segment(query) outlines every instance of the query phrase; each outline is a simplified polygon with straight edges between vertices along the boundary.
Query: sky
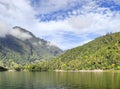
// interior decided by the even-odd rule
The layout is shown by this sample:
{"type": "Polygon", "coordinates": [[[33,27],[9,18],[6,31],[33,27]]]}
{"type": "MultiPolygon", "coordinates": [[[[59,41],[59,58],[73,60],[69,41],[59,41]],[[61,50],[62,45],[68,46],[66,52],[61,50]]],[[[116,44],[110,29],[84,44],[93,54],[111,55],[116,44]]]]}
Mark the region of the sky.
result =
{"type": "MultiPolygon", "coordinates": [[[[7,33],[8,35],[9,30],[12,30],[12,27],[17,26],[19,26],[26,29],[30,31],[36,36],[51,42],[55,45],[59,47],[64,50],[70,49],[84,44],[90,41],[96,39],[94,38],[107,34],[105,33],[118,32],[120,31],[120,0],[0,0],[0,37],[5,37],[7,33]]],[[[15,36],[16,35],[18,34],[17,32],[13,32],[15,36]]]]}

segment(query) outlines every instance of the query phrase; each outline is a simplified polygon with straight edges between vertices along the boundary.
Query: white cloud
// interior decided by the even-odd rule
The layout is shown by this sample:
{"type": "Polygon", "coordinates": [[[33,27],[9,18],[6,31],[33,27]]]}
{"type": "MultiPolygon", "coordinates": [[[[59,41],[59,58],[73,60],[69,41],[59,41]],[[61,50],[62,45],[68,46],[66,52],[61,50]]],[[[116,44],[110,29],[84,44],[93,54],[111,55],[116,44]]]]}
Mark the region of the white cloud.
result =
{"type": "Polygon", "coordinates": [[[78,29],[77,32],[77,33],[81,32],[79,33],[94,33],[94,32],[98,34],[99,34],[103,33],[102,34],[110,31],[112,32],[114,31],[115,32],[119,30],[116,28],[120,27],[120,23],[119,18],[120,20],[120,14],[118,13],[114,13],[109,11],[105,14],[97,13],[91,13],[83,15],[75,16],[73,16],[73,17],[69,19],[69,21],[71,25],[74,28],[78,29]]]}
{"type": "Polygon", "coordinates": [[[6,23],[0,21],[0,37],[5,37],[7,35],[9,28],[6,24],[6,23]]]}
{"type": "Polygon", "coordinates": [[[53,43],[49,42],[46,44],[49,46],[55,46],[53,43]]]}
{"type": "MultiPolygon", "coordinates": [[[[8,1],[10,0],[0,0],[0,20],[9,24],[7,25],[12,27],[16,26],[20,26],[34,33],[36,36],[44,38],[46,37],[46,39],[50,41],[54,44],[62,48],[62,49],[66,49],[71,48],[89,41],[89,40],[94,39],[93,35],[95,35],[99,36],[104,34],[108,32],[113,32],[120,31],[120,12],[118,11],[110,11],[109,8],[99,7],[94,0],[63,0],[65,1],[57,0],[40,0],[40,3],[39,1],[38,6],[34,5],[34,9],[31,5],[29,0],[17,0],[19,1],[14,0],[8,1]],[[70,17],[63,20],[46,22],[40,22],[39,19],[35,18],[35,15],[39,13],[40,14],[49,14],[49,13],[61,10],[66,10],[75,6],[76,4],[80,4],[82,8],[78,8],[74,10],[71,12],[66,12],[69,16],[70,17]],[[69,32],[75,34],[71,37],[73,38],[67,37],[64,36],[68,36],[64,34],[69,32]],[[74,40],[72,44],[71,39],[75,39],[74,40]],[[77,36],[78,38],[76,39],[75,37],[77,36]],[[91,36],[93,37],[89,37],[89,35],[91,36]],[[74,16],[72,15],[73,13],[74,15],[74,16]]],[[[11,34],[13,34],[18,37],[18,34],[21,39],[30,38],[30,36],[25,34],[23,34],[17,30],[16,32],[12,32],[11,34]]],[[[4,30],[0,30],[1,31],[0,35],[4,33],[6,34],[6,31],[4,30]]],[[[0,28],[2,28],[1,25],[0,23],[0,28]]],[[[116,2],[119,2],[119,0],[118,1],[116,0],[116,2]]],[[[3,26],[3,28],[5,27],[7,26],[3,26]]]]}
{"type": "Polygon", "coordinates": [[[32,38],[32,36],[28,33],[26,33],[22,31],[18,28],[16,28],[11,30],[10,29],[9,34],[10,34],[15,37],[19,39],[24,40],[32,38]]]}
{"type": "Polygon", "coordinates": [[[35,17],[35,12],[30,5],[30,4],[29,0],[17,0],[19,1],[14,0],[8,1],[10,0],[0,0],[0,19],[6,22],[7,21],[8,22],[10,26],[16,25],[20,25],[18,24],[23,25],[27,24],[31,25],[30,22],[33,21],[34,23],[35,17]]]}

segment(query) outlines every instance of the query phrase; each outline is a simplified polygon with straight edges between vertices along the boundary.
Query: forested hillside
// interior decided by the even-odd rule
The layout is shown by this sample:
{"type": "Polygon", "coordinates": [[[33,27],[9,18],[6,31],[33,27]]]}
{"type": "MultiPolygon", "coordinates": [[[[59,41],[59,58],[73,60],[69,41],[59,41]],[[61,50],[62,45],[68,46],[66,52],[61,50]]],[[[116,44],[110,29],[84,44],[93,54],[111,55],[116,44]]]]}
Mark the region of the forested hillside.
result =
{"type": "Polygon", "coordinates": [[[85,70],[102,69],[104,70],[109,69],[120,69],[120,32],[116,32],[118,33],[113,33],[107,34],[104,36],[99,37],[92,41],[88,43],[78,47],[68,50],[63,54],[50,61],[46,62],[41,62],[37,64],[31,65],[33,66],[29,67],[31,71],[33,69],[31,68],[36,68],[38,70],[69,70],[85,70]]]}
{"type": "Polygon", "coordinates": [[[65,63],[66,66],[71,69],[71,68],[76,69],[106,69],[119,68],[120,64],[120,32],[116,32],[118,33],[108,34],[107,34],[104,36],[97,38],[94,40],[82,46],[77,47],[69,50],[67,51],[62,55],[57,58],[58,59],[65,63]]]}
{"type": "MultiPolygon", "coordinates": [[[[40,55],[41,53],[42,52],[46,52],[44,53],[48,54],[49,50],[45,49],[48,51],[42,51],[37,50],[40,46],[41,45],[37,46],[37,49],[35,49],[32,45],[32,49],[30,46],[31,45],[27,46],[24,44],[28,44],[33,43],[32,38],[31,40],[27,40],[23,43],[20,41],[16,41],[21,43],[19,43],[19,45],[15,42],[10,40],[11,35],[7,41],[9,44],[8,46],[2,45],[1,48],[1,57],[3,57],[1,61],[4,60],[11,61],[10,63],[13,63],[17,58],[18,59],[17,62],[22,61],[20,60],[28,61],[29,63],[26,64],[21,68],[26,69],[32,71],[40,71],[57,70],[89,70],[100,69],[104,70],[109,69],[120,69],[120,32],[116,32],[118,33],[110,33],[100,37],[96,38],[96,39],[81,46],[68,50],[63,54],[62,54],[51,60],[47,60],[37,61],[31,64],[30,62],[32,61],[36,58],[36,55],[40,55]],[[24,55],[25,51],[26,53],[26,55],[21,57],[19,54],[24,55]],[[35,52],[39,52],[36,54],[35,56],[35,52]],[[12,59],[14,56],[16,59],[12,59]],[[27,57],[27,60],[25,60],[25,57],[27,57]],[[22,44],[22,48],[20,48],[21,46],[22,44]],[[12,48],[12,52],[11,50],[10,48],[12,48]],[[22,49],[23,47],[24,51],[22,49]],[[31,55],[31,56],[28,55],[32,54],[31,55]],[[4,51],[3,49],[4,46],[4,51]],[[14,46],[13,44],[14,42],[14,46]],[[7,53],[6,51],[7,49],[7,53]],[[8,51],[10,50],[10,52],[8,51]],[[8,49],[9,47],[9,50],[8,49]],[[27,55],[29,56],[26,56],[27,55]],[[20,58],[22,59],[19,59],[20,58]]],[[[51,49],[50,54],[53,50],[55,56],[57,52],[58,53],[61,53],[62,51],[58,49],[54,50],[50,48],[51,49]]],[[[44,57],[44,54],[43,56],[41,55],[42,56],[37,56],[38,59],[40,59],[44,57]]],[[[48,46],[44,45],[42,46],[44,46],[48,48],[48,46]]],[[[16,40],[20,40],[18,39],[13,39],[16,40]]],[[[1,41],[3,41],[4,40],[0,40],[1,41]]],[[[45,57],[47,57],[46,54],[45,57]]],[[[36,40],[35,38],[34,41],[36,40]]],[[[4,42],[0,42],[2,43],[4,42]]],[[[48,57],[50,57],[49,55],[48,57]]],[[[5,62],[7,61],[3,61],[5,62]]],[[[9,65],[8,63],[7,65],[9,65]]]]}
{"type": "Polygon", "coordinates": [[[36,37],[30,32],[20,27],[16,27],[18,26],[14,27],[5,37],[0,37],[0,66],[8,67],[9,68],[21,65],[26,65],[24,64],[32,63],[36,61],[47,60],[51,59],[56,56],[62,53],[62,50],[56,46],[51,44],[51,43],[43,39],[41,39],[36,37]]]}

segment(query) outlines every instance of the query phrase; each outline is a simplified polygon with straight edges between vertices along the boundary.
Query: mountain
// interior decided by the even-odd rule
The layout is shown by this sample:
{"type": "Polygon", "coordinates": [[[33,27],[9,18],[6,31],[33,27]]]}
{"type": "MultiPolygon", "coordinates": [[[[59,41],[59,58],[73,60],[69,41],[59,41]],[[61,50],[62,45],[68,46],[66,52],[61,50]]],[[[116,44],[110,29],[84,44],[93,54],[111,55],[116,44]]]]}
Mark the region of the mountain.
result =
{"type": "Polygon", "coordinates": [[[15,27],[11,30],[10,31],[6,36],[7,37],[0,37],[0,65],[6,66],[11,65],[13,64],[14,66],[17,62],[17,64],[23,64],[30,63],[35,61],[46,60],[50,59],[62,53],[63,51],[59,48],[51,43],[43,39],[38,38],[34,36],[31,32],[27,31],[27,30],[17,26],[15,27]]]}
{"type": "Polygon", "coordinates": [[[56,58],[56,61],[60,61],[58,62],[62,64],[58,64],[61,65],[58,69],[80,69],[78,70],[83,69],[120,69],[120,32],[115,32],[117,33],[110,33],[103,36],[99,37],[92,41],[87,43],[87,44],[82,45],[84,46],[79,46],[75,48],[68,50],[63,54],[56,58]]]}

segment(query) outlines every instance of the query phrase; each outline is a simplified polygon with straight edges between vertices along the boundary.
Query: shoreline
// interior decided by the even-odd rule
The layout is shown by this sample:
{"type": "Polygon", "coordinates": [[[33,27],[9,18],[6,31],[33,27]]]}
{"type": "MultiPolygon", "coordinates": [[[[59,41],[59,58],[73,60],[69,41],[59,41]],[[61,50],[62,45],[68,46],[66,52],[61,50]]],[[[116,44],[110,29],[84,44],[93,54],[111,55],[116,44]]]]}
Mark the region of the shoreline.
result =
{"type": "Polygon", "coordinates": [[[55,70],[55,72],[102,72],[106,70],[104,70],[55,70]]]}
{"type": "MultiPolygon", "coordinates": [[[[120,72],[120,70],[101,70],[101,69],[95,69],[95,70],[52,70],[52,72],[96,72],[97,73],[97,72],[101,72],[102,73],[102,72],[120,72]]],[[[18,71],[15,70],[13,69],[8,70],[8,72],[18,72],[18,71]]],[[[25,72],[29,70],[20,70],[25,72]]],[[[51,71],[46,71],[46,72],[51,72],[51,71]]],[[[44,71],[40,71],[40,72],[44,72],[44,71]]],[[[37,72],[37,71],[34,71],[34,72],[37,72]]],[[[19,72],[21,72],[19,71],[19,72]]]]}
{"type": "Polygon", "coordinates": [[[55,72],[120,72],[120,70],[103,70],[97,69],[99,70],[55,70],[55,72]]]}

